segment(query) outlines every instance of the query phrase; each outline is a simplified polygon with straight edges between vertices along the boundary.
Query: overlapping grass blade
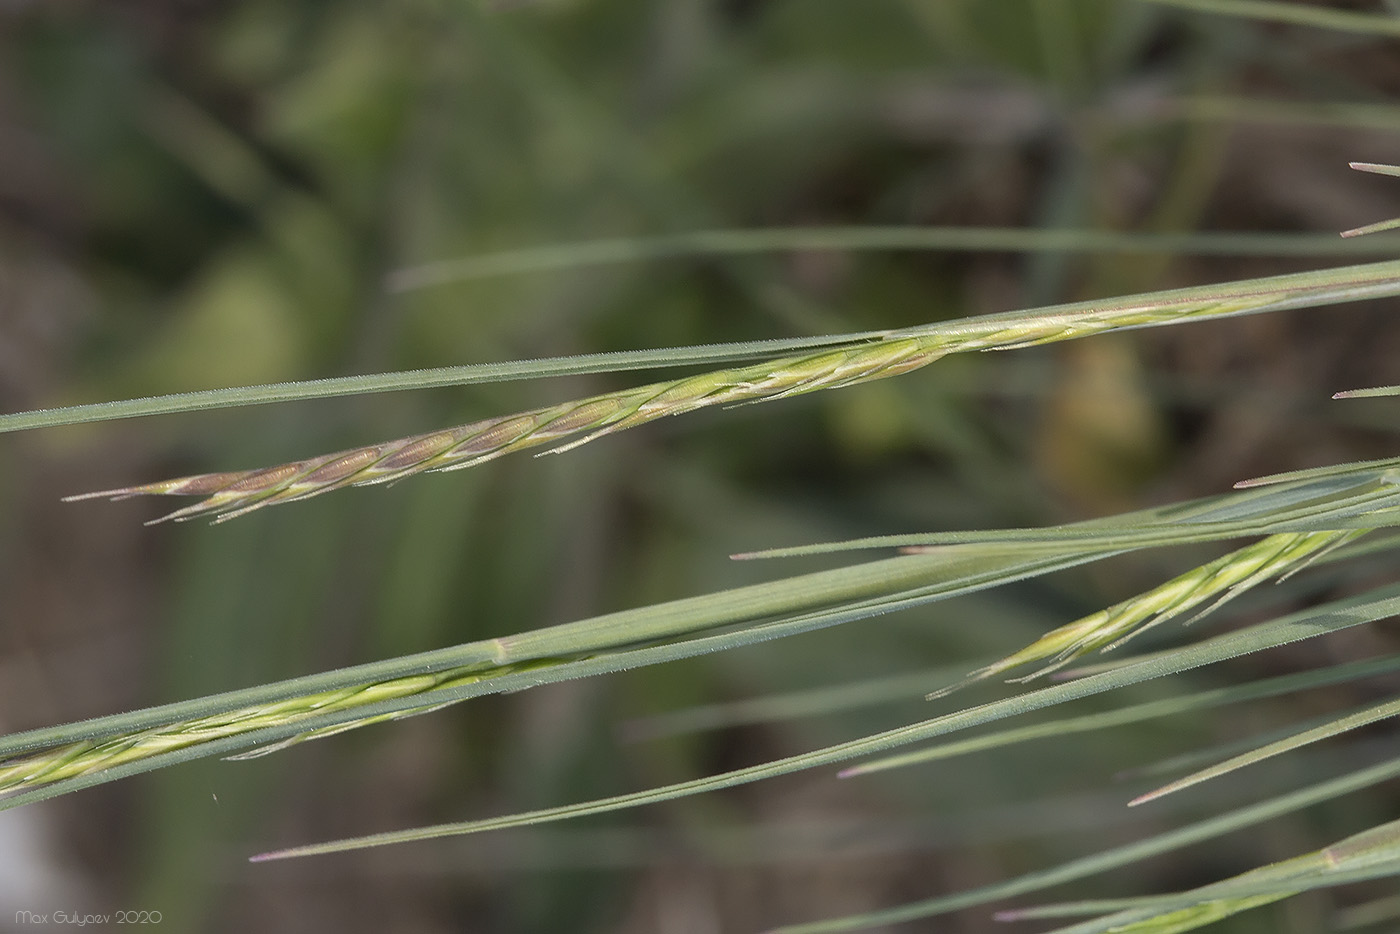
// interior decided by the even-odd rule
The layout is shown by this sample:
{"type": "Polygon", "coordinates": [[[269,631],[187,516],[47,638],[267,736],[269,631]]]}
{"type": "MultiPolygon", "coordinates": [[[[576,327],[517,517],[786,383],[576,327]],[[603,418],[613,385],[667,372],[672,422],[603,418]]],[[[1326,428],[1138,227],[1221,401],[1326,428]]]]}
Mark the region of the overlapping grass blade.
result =
{"type": "MultiPolygon", "coordinates": [[[[1389,252],[1385,246],[1345,244],[1333,235],[1225,232],[1170,233],[1104,230],[969,227],[859,226],[711,230],[563,243],[485,253],[419,264],[392,272],[386,282],[389,291],[402,292],[491,277],[540,273],[664,259],[743,255],[801,250],[882,251],[1036,252],[1260,256],[1310,256],[1389,252]]],[[[1191,100],[1182,109],[1194,114],[1191,100]]],[[[1384,111],[1393,119],[1396,111],[1384,111]]]]}
{"type": "Polygon", "coordinates": [[[679,735],[761,723],[769,723],[857,709],[897,700],[923,696],[930,684],[936,684],[961,672],[956,666],[941,667],[864,679],[858,681],[722,703],[707,704],[633,719],[620,724],[619,735],[626,741],[639,742],[679,735]]]}
{"type": "Polygon", "coordinates": [[[1354,905],[1337,912],[1332,922],[1332,929],[1336,931],[1346,931],[1368,927],[1400,918],[1400,895],[1391,895],[1354,905]]]}
{"type": "Polygon", "coordinates": [[[894,756],[874,759],[843,770],[840,777],[850,777],[949,758],[1022,742],[1105,729],[1172,715],[1289,694],[1314,688],[1368,678],[1400,670],[1400,654],[1296,673],[1129,706],[1110,711],[1060,719],[1030,726],[994,732],[958,742],[943,744],[894,756]]]}
{"type": "Polygon", "coordinates": [[[805,556],[855,550],[897,548],[912,552],[959,544],[1057,547],[1067,544],[1127,549],[1144,545],[1186,544],[1280,533],[1375,528],[1394,523],[1400,502],[1399,458],[1324,467],[1236,483],[1237,492],[1097,519],[1040,528],[902,534],[766,550],[735,555],[741,559],[805,556]]]}
{"type": "Polygon", "coordinates": [[[1019,714],[1269,648],[1385,618],[1400,612],[1400,588],[1390,587],[1348,600],[1339,601],[1198,643],[1165,656],[1065,684],[1059,684],[808,753],[729,772],[639,792],[492,819],[446,824],[299,847],[262,855],[263,859],[312,855],[528,825],[609,812],[725,788],[873,754],[1019,714]]]}
{"type": "MultiPolygon", "coordinates": [[[[1224,122],[1229,124],[1256,123],[1324,129],[1336,128],[1393,131],[1400,128],[1400,108],[1386,103],[1366,103],[1342,100],[1313,100],[1307,101],[1219,95],[1191,95],[1165,103],[1164,111],[1191,120],[1224,122]]],[[[1382,245],[1373,243],[1374,248],[1381,249],[1382,245]]]]}
{"type": "Polygon", "coordinates": [[[1276,728],[1207,747],[1195,749],[1163,759],[1122,770],[1114,775],[1115,780],[1126,781],[1170,774],[1179,774],[1204,764],[1208,764],[1286,737],[1303,730],[1322,725],[1331,719],[1331,715],[1319,715],[1276,728]]]}
{"type": "Polygon", "coordinates": [[[1291,24],[1377,36],[1400,36],[1400,21],[1390,16],[1325,7],[1304,3],[1287,3],[1274,0],[1142,0],[1160,5],[1225,16],[1291,24]]]}
{"type": "Polygon", "coordinates": [[[1155,800],[1164,796],[1309,744],[1327,739],[1400,714],[1400,698],[1370,706],[1223,761],[1214,766],[1191,774],[1138,797],[1128,803],[1133,806],[1155,800]]]}

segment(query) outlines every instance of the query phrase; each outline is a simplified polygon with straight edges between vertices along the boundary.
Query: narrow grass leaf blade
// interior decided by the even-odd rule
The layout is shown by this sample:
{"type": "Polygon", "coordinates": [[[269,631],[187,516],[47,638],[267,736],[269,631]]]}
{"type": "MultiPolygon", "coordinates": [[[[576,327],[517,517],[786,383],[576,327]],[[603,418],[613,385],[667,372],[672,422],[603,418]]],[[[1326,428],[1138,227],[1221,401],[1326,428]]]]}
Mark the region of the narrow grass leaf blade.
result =
{"type": "Polygon", "coordinates": [[[1400,698],[1372,706],[1226,760],[1214,766],[1199,771],[1140,796],[1129,802],[1129,807],[1142,804],[1309,744],[1330,738],[1400,714],[1400,698]]]}
{"type": "Polygon", "coordinates": [[[1237,492],[1104,518],[1041,528],[903,534],[735,554],[740,559],[802,556],[879,548],[897,548],[911,552],[958,544],[1042,546],[1050,550],[1068,543],[1094,547],[1124,549],[1196,543],[1285,532],[1304,532],[1380,526],[1397,520],[1394,509],[1400,502],[1400,487],[1389,478],[1400,465],[1400,459],[1389,459],[1323,468],[1241,482],[1237,492]]]}
{"type": "Polygon", "coordinates": [[[887,332],[861,332],[828,337],[780,339],[649,350],[623,351],[371,374],[198,391],[5,414],[0,414],[0,433],[145,416],[376,393],[574,375],[646,370],[668,367],[730,363],[879,338],[887,332]]]}
{"type": "Polygon", "coordinates": [[[1333,395],[1333,399],[1372,398],[1400,395],[1400,386],[1381,386],[1383,387],[1366,388],[1351,390],[1339,391],[1333,395]]]}
{"type": "Polygon", "coordinates": [[[1334,9],[1310,4],[1272,0],[1140,0],[1166,6],[1224,16],[1290,24],[1376,36],[1400,36],[1400,20],[1385,15],[1334,9]]]}
{"type": "Polygon", "coordinates": [[[1400,177],[1400,166],[1395,165],[1359,162],[1352,162],[1348,164],[1352,169],[1373,174],[1377,174],[1394,177],[1400,177]]]}
{"type": "Polygon", "coordinates": [[[1116,781],[1136,780],[1171,774],[1179,774],[1292,735],[1302,730],[1321,725],[1331,720],[1331,715],[1321,715],[1290,723],[1280,727],[1211,746],[1196,749],[1139,766],[1124,769],[1113,776],[1116,781]]]}
{"type": "Polygon", "coordinates": [[[1349,239],[1400,228],[1400,217],[1377,222],[1346,230],[1341,232],[1340,236],[1349,239]]]}
{"type": "Polygon", "coordinates": [[[1032,740],[1057,737],[1115,727],[1194,710],[1206,709],[1294,693],[1315,688],[1374,677],[1400,670],[1400,654],[1302,672],[1125,707],[1111,711],[1061,719],[1046,723],[990,733],[970,739],[868,761],[841,771],[841,777],[852,777],[904,766],[924,763],[1032,740]]]}
{"type": "Polygon", "coordinates": [[[385,283],[389,292],[404,292],[479,279],[670,259],[762,254],[786,251],[897,251],[1020,252],[1261,256],[1317,256],[1358,252],[1330,235],[1229,232],[1207,232],[1182,234],[1101,230],[963,227],[887,227],[859,226],[711,230],[552,244],[480,254],[419,264],[392,272],[385,283]]]}
{"type": "Polygon", "coordinates": [[[853,682],[722,703],[708,704],[628,720],[620,725],[617,733],[626,742],[641,742],[681,735],[761,723],[770,723],[847,711],[903,699],[922,697],[930,684],[937,684],[962,673],[962,669],[954,665],[865,679],[853,682]]]}

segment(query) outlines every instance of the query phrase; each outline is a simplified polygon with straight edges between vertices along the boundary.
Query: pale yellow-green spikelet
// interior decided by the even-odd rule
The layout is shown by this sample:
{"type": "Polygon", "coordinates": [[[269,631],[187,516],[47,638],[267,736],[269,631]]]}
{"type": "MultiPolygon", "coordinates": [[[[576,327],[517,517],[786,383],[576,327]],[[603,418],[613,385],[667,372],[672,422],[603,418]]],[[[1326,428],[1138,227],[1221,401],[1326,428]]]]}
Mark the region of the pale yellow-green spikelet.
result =
{"type": "Polygon", "coordinates": [[[1195,610],[1195,615],[1185,621],[1190,623],[1240,593],[1273,576],[1287,577],[1329,551],[1363,534],[1366,530],[1340,530],[1303,533],[1279,533],[1237,550],[1179,576],[1151,590],[1056,629],[1017,652],[970,674],[964,680],[928,695],[930,699],[941,697],[969,684],[1004,673],[1025,664],[1049,659],[1051,663],[1013,681],[1026,682],[1060,669],[1074,659],[1096,649],[1109,651],[1151,628],[1195,610]]]}
{"type": "MultiPolygon", "coordinates": [[[[382,701],[414,696],[430,690],[466,684],[489,675],[496,676],[522,666],[480,666],[420,675],[412,675],[345,689],[309,694],[281,701],[168,724],[106,740],[76,742],[0,762],[0,793],[46,785],[165,753],[275,727],[284,727],[320,715],[352,710],[382,701]]],[[[312,738],[319,738],[385,720],[425,713],[440,708],[440,704],[427,704],[396,713],[375,715],[308,731],[235,757],[248,758],[312,738]]]]}

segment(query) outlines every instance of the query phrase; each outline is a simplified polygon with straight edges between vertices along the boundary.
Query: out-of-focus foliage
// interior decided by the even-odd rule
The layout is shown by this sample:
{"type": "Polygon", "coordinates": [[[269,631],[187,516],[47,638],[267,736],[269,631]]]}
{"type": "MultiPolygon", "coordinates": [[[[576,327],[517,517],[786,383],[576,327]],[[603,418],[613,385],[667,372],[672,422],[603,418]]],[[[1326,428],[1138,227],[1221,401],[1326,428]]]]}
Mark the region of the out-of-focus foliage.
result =
{"type": "MultiPolygon", "coordinates": [[[[1394,40],[1123,0],[551,0],[536,2],[141,2],[128,4],[16,2],[0,5],[0,410],[264,382],[574,353],[872,330],[1019,307],[1307,269],[1325,259],[1134,254],[797,250],[648,261],[467,280],[400,292],[388,287],[396,270],[501,249],[710,229],[829,224],[1083,228],[1128,233],[1333,232],[1400,213],[1394,181],[1347,172],[1347,161],[1392,162],[1400,119],[1394,40]]],[[[182,473],[259,466],[630,385],[613,375],[495,384],[70,428],[0,439],[0,725],[8,732],[494,636],[774,577],[773,565],[729,563],[731,552],[869,535],[1044,524],[1221,491],[1243,476],[1394,453],[1389,400],[1327,403],[1333,390],[1395,381],[1393,310],[1378,302],[944,361],[904,380],[652,426],[570,453],[326,497],[222,525],[143,528],[155,508],[60,505],[59,496],[182,473]]],[[[1236,754],[1229,744],[1377,701],[1371,681],[987,752],[843,784],[820,771],[584,824],[260,867],[243,860],[272,841],[290,843],[552,806],[734,768],[924,718],[926,684],[879,705],[819,704],[806,692],[931,668],[971,669],[1216,555],[1163,550],[770,645],[498,698],[241,763],[198,762],[0,816],[0,925],[17,911],[157,909],[174,930],[728,931],[857,912],[1009,878],[1375,761],[1371,732],[1294,754],[1131,812],[1122,803],[1167,779],[1111,776],[1221,746],[1174,776],[1236,754]],[[623,743],[617,727],[640,716],[791,692],[813,715],[623,743]]],[[[1117,874],[1115,896],[1184,890],[1322,847],[1395,816],[1383,784],[1117,874]]],[[[1083,715],[1251,679],[1395,650],[1383,624],[1336,635],[1079,703],[1083,715]]],[[[1315,893],[1222,920],[1219,931],[1317,931],[1332,907],[1385,896],[1375,885],[1315,893]]],[[[1387,577],[1384,553],[1321,566],[1266,592],[1276,610],[1342,597],[1387,577]]],[[[993,928],[987,909],[957,915],[961,931],[993,928]]],[[[1055,898],[1105,897],[1087,881],[1055,898]]],[[[1388,16],[1385,3],[1334,6],[1388,16]]]]}

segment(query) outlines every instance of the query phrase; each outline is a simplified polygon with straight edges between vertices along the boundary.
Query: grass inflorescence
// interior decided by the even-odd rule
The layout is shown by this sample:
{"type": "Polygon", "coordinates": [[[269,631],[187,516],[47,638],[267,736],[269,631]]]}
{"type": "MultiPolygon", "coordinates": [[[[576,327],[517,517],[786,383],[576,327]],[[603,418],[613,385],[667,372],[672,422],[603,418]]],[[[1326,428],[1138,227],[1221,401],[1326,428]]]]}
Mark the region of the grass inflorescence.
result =
{"type": "Polygon", "coordinates": [[[911,372],[951,353],[1020,348],[1089,336],[1112,330],[1147,327],[1400,293],[1400,262],[1387,262],[1034,310],[888,332],[882,338],[603,394],[492,419],[260,469],[202,474],[72,496],[69,501],[151,495],[186,495],[206,498],[154,521],[185,520],[201,516],[229,519],[274,504],[300,500],[345,487],[387,483],[418,473],[464,469],[521,449],[553,445],[552,452],[564,451],[603,436],[666,417],[710,407],[774,400],[821,390],[845,387],[911,372]]]}

